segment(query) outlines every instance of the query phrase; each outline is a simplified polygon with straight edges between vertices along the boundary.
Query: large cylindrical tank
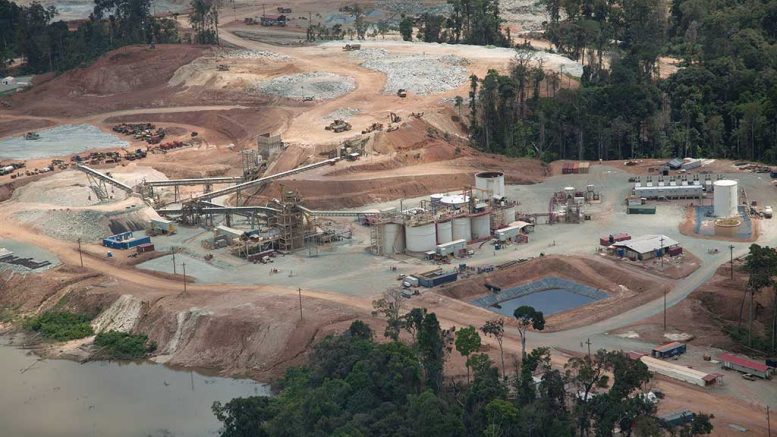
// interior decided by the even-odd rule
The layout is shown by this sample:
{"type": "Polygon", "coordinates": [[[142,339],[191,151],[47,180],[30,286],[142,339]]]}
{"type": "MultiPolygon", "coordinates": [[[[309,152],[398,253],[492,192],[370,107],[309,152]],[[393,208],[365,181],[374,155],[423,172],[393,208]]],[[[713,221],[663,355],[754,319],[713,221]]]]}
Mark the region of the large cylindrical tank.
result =
{"type": "Polygon", "coordinates": [[[452,195],[446,195],[441,198],[439,202],[442,205],[453,208],[460,208],[465,207],[469,200],[468,196],[460,194],[454,194],[452,195]]]}
{"type": "Polygon", "coordinates": [[[436,194],[432,194],[430,197],[431,207],[436,208],[440,206],[441,200],[441,199],[446,195],[442,193],[438,193],[436,194]]]}
{"type": "Polygon", "coordinates": [[[490,236],[490,227],[491,221],[490,214],[481,214],[483,215],[472,216],[471,221],[472,239],[481,239],[486,238],[490,236]]]}
{"type": "Polygon", "coordinates": [[[516,208],[515,206],[511,206],[503,209],[503,215],[504,225],[508,225],[513,222],[515,221],[516,213],[516,208]]]}
{"type": "Polygon", "coordinates": [[[452,223],[452,236],[453,240],[460,240],[462,239],[468,241],[472,240],[471,218],[467,216],[453,218],[452,223]]]}
{"type": "Polygon", "coordinates": [[[734,217],[738,215],[738,186],[737,181],[731,180],[719,180],[714,182],[714,215],[721,218],[734,217]]]}
{"type": "Polygon", "coordinates": [[[494,172],[483,172],[477,173],[475,177],[476,187],[479,190],[489,192],[493,197],[500,198],[505,197],[505,190],[504,173],[496,171],[494,172]]]}
{"type": "Polygon", "coordinates": [[[452,232],[452,221],[448,220],[446,221],[441,221],[436,223],[437,229],[437,244],[444,244],[453,241],[452,232]]]}
{"type": "Polygon", "coordinates": [[[384,223],[383,242],[383,254],[386,255],[398,254],[404,252],[405,246],[405,235],[403,225],[395,223],[384,223]]]}
{"type": "Polygon", "coordinates": [[[412,252],[427,252],[435,249],[436,244],[436,227],[434,221],[426,224],[414,226],[405,226],[405,242],[407,251],[412,252]]]}

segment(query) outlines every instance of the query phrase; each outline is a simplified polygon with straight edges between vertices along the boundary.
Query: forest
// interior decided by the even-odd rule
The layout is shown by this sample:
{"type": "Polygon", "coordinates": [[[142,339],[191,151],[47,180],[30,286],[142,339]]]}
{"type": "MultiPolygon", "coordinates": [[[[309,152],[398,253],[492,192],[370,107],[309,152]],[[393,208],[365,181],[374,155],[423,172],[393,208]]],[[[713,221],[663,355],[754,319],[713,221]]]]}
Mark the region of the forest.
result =
{"type": "Polygon", "coordinates": [[[528,156],[544,159],[619,159],[649,157],[710,157],[777,162],[777,0],[724,1],[674,0],[670,5],[661,0],[541,0],[549,18],[544,32],[554,51],[580,61],[584,66],[579,86],[558,72],[543,72],[533,49],[521,49],[506,75],[491,70],[484,78],[472,77],[469,99],[471,140],[482,150],[516,156],[528,156]],[[680,67],[674,74],[659,74],[666,66],[661,63],[671,59],[680,67]]]}
{"type": "Polygon", "coordinates": [[[619,429],[623,435],[648,436],[675,435],[688,436],[708,434],[713,430],[708,415],[696,413],[692,422],[669,430],[655,416],[656,406],[640,394],[650,381],[650,374],[643,362],[630,360],[623,353],[600,350],[590,355],[569,359],[563,370],[551,369],[549,348],[531,350],[520,363],[514,362],[512,374],[495,365],[487,354],[481,353],[481,333],[491,336],[499,335],[499,321],[491,321],[479,329],[468,327],[455,330],[442,330],[435,314],[417,307],[402,317],[384,333],[388,340],[377,342],[368,324],[356,320],[342,335],[328,336],[315,346],[306,366],[289,369],[279,384],[280,392],[272,397],[255,396],[214,403],[213,412],[222,423],[221,437],[266,436],[460,436],[613,436],[619,429]],[[443,371],[446,358],[454,352],[465,356],[468,372],[466,381],[447,378],[443,371]],[[406,342],[394,339],[396,326],[409,335],[406,342]]]}

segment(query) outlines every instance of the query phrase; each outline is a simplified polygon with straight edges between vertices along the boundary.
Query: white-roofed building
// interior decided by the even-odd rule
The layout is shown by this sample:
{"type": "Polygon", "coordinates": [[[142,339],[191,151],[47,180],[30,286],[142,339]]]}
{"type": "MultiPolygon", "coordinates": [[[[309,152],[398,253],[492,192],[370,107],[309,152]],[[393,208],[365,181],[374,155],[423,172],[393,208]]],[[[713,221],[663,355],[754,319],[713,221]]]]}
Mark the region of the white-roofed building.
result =
{"type": "Polygon", "coordinates": [[[644,261],[656,257],[662,250],[665,254],[670,248],[679,247],[679,242],[671,238],[664,235],[642,235],[644,236],[634,237],[632,239],[613,243],[613,246],[617,248],[625,248],[627,258],[638,259],[644,261]]]}

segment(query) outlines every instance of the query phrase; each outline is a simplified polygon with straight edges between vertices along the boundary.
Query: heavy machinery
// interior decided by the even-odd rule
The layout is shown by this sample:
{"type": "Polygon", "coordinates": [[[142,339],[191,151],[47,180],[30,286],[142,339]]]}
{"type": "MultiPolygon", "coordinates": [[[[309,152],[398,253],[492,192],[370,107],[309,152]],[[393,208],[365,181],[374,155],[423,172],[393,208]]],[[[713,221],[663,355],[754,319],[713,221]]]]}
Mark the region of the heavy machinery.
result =
{"type": "Polygon", "coordinates": [[[375,122],[376,123],[373,123],[368,127],[364,130],[363,129],[362,134],[365,134],[370,133],[376,131],[382,131],[383,129],[383,125],[384,124],[375,122]]]}
{"type": "Polygon", "coordinates": [[[360,50],[361,46],[360,44],[346,44],[343,48],[344,51],[351,51],[360,50]]]}
{"type": "Polygon", "coordinates": [[[217,70],[220,71],[229,71],[229,66],[225,64],[218,64],[217,66],[217,70]]]}
{"type": "Polygon", "coordinates": [[[390,112],[389,117],[389,118],[390,123],[398,123],[401,121],[401,117],[399,117],[396,113],[390,112]]]}
{"type": "Polygon", "coordinates": [[[340,119],[337,119],[324,128],[325,130],[329,130],[333,132],[338,133],[351,130],[352,127],[350,123],[340,119]]]}
{"type": "Polygon", "coordinates": [[[397,92],[397,96],[401,97],[399,98],[403,98],[407,97],[407,93],[406,89],[399,89],[397,92]]]}

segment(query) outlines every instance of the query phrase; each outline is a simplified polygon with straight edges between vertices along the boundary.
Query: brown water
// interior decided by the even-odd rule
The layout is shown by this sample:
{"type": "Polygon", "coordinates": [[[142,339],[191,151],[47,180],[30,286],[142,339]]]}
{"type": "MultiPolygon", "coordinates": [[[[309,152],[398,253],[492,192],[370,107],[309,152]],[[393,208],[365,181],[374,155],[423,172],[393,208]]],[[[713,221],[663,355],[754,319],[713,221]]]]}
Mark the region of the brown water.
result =
{"type": "Polygon", "coordinates": [[[269,394],[269,386],[254,381],[203,376],[196,373],[172,370],[162,365],[150,363],[136,363],[90,362],[85,364],[64,360],[39,360],[36,355],[9,345],[7,339],[0,337],[0,436],[140,436],[200,436],[217,435],[219,424],[209,409],[214,401],[227,401],[233,397],[269,394]]]}

